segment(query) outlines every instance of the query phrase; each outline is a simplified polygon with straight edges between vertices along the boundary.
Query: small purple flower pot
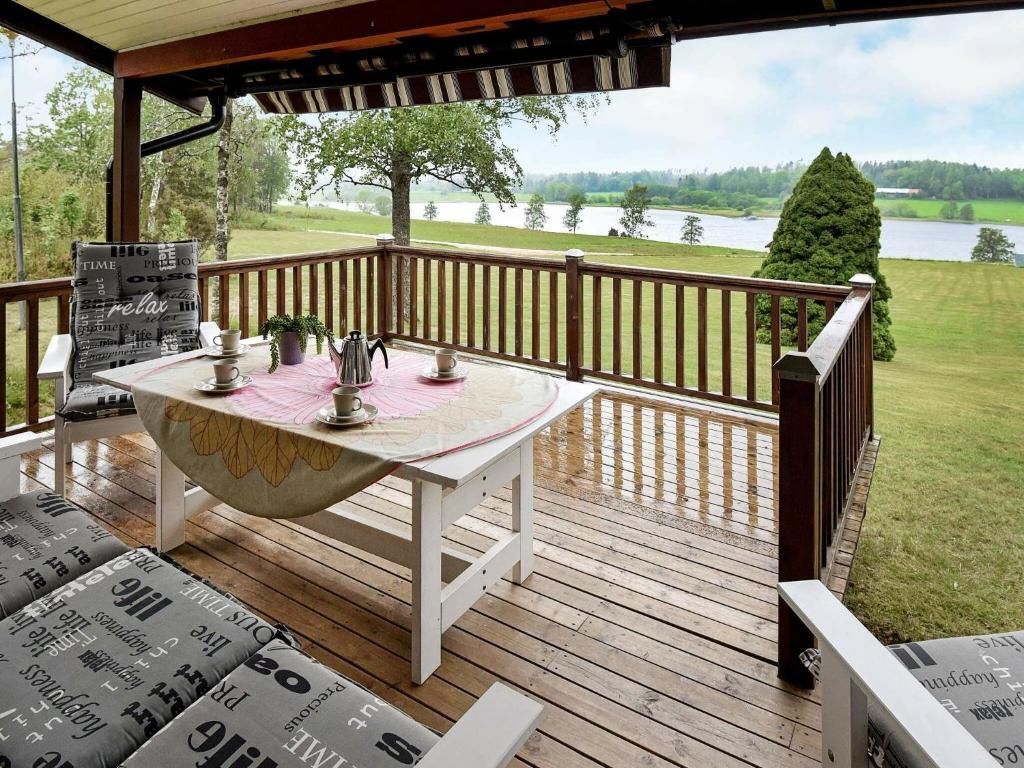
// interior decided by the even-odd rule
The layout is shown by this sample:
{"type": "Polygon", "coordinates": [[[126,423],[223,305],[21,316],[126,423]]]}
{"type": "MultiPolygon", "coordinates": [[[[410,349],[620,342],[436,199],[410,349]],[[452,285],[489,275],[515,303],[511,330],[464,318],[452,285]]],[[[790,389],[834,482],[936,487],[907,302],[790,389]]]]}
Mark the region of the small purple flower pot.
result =
{"type": "Polygon", "coordinates": [[[281,335],[279,345],[280,359],[280,363],[286,365],[295,365],[304,362],[304,355],[299,346],[299,339],[296,333],[292,332],[286,332],[281,335]]]}

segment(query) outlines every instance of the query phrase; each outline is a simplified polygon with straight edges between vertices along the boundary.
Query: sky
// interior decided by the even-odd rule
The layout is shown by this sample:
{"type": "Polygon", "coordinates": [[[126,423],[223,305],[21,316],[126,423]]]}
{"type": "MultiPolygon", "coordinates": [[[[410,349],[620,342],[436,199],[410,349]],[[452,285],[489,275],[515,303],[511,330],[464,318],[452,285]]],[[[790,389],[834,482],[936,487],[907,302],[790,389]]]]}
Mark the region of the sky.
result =
{"type": "MultiPolygon", "coordinates": [[[[812,159],[824,145],[850,153],[855,160],[922,159],[956,160],[1000,167],[1024,167],[1024,10],[824,27],[680,42],[674,46],[670,88],[617,93],[585,124],[577,117],[553,143],[546,133],[516,126],[506,134],[528,172],[637,170],[641,169],[722,170],[735,166],[768,165],[812,159]]],[[[46,120],[45,93],[77,63],[46,49],[36,55],[17,59],[19,122],[46,120]]],[[[9,131],[10,107],[9,60],[0,61],[0,120],[9,131]]]]}

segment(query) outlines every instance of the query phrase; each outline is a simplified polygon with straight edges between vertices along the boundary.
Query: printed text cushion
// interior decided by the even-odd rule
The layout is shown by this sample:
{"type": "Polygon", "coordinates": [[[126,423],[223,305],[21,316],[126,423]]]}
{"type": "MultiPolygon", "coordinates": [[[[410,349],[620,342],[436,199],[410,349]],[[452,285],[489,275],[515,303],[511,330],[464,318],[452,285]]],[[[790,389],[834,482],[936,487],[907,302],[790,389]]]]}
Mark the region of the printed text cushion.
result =
{"type": "Polygon", "coordinates": [[[75,385],[68,396],[61,413],[68,421],[80,421],[126,415],[136,413],[131,393],[105,384],[83,384],[75,385]]]}
{"type": "Polygon", "coordinates": [[[4,692],[0,715],[0,765],[25,766],[116,766],[184,709],[275,636],[276,630],[235,602],[144,549],[134,549],[93,570],[0,622],[0,691],[4,692]]]}
{"type": "Polygon", "coordinates": [[[415,764],[438,741],[438,736],[367,691],[278,639],[267,645],[160,732],[124,764],[124,768],[174,768],[197,765],[229,766],[235,764],[264,768],[396,768],[415,764]]]}
{"type": "Polygon", "coordinates": [[[28,493],[0,503],[0,618],[8,616],[39,597],[125,552],[129,549],[115,537],[90,519],[81,509],[50,492],[37,491],[28,493]]]}

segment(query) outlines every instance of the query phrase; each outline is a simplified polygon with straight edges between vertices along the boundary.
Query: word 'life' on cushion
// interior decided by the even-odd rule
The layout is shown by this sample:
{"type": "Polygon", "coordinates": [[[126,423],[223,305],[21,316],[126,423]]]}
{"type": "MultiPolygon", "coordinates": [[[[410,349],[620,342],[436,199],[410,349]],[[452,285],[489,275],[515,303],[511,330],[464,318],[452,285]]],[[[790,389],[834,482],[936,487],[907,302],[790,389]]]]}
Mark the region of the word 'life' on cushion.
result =
{"type": "Polygon", "coordinates": [[[413,765],[439,740],[437,735],[367,691],[284,642],[275,639],[160,732],[124,764],[123,768],[174,768],[197,765],[218,766],[246,765],[255,768],[395,768],[413,765]]]}
{"type": "Polygon", "coordinates": [[[0,622],[0,691],[4,692],[0,715],[0,766],[116,766],[172,719],[273,638],[278,631],[233,600],[145,549],[133,549],[59,588],[0,622]]]}
{"type": "Polygon", "coordinates": [[[68,419],[79,420],[135,412],[130,395],[103,384],[93,382],[92,375],[99,371],[199,348],[200,299],[198,291],[198,244],[193,241],[162,243],[74,243],[72,249],[73,292],[72,307],[72,332],[74,343],[72,370],[72,387],[61,413],[68,419]]]}
{"type": "MultiPolygon", "coordinates": [[[[1024,632],[937,639],[893,645],[888,648],[921,684],[990,752],[997,765],[1024,765],[1024,632]]],[[[887,751],[891,753],[883,763],[880,748],[875,755],[876,763],[888,766],[912,768],[906,748],[894,743],[887,751]]],[[[881,714],[873,713],[877,729],[882,735],[889,731],[881,714]]]]}
{"type": "Polygon", "coordinates": [[[6,617],[56,588],[80,576],[95,567],[127,551],[128,547],[87,516],[79,507],[48,491],[34,491],[0,502],[0,618],[6,617]]]}

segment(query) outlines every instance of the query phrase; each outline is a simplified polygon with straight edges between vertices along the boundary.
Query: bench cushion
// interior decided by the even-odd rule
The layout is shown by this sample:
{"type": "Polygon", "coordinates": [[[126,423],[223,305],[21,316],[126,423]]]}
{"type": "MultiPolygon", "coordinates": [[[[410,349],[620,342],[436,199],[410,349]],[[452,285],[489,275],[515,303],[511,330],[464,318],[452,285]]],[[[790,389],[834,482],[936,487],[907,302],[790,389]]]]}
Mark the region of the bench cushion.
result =
{"type": "Polygon", "coordinates": [[[0,618],[6,617],[54,589],[82,575],[98,565],[126,552],[129,548],[91,519],[79,507],[48,491],[34,491],[0,503],[0,618]]]}
{"type": "Polygon", "coordinates": [[[166,727],[125,763],[124,768],[176,768],[201,764],[227,766],[244,754],[247,765],[287,768],[308,768],[313,765],[329,768],[395,768],[416,763],[438,740],[438,736],[369,692],[282,641],[272,641],[166,727]]]}
{"type": "Polygon", "coordinates": [[[0,622],[0,690],[3,694],[0,710],[0,765],[115,766],[275,636],[278,631],[238,603],[145,549],[133,549],[63,586],[0,622]]]}
{"type": "Polygon", "coordinates": [[[921,684],[994,756],[998,764],[1015,764],[1024,760],[1024,632],[939,639],[894,645],[888,648],[921,684]]]}
{"type": "Polygon", "coordinates": [[[73,294],[71,313],[71,327],[73,339],[72,386],[68,402],[60,413],[73,421],[135,412],[130,398],[110,398],[111,394],[96,390],[75,391],[93,385],[93,374],[100,371],[199,348],[200,299],[198,291],[198,245],[194,241],[161,243],[73,243],[72,250],[73,294]]]}
{"type": "Polygon", "coordinates": [[[70,421],[81,421],[135,414],[136,411],[131,393],[110,385],[94,383],[84,384],[76,384],[69,394],[61,411],[61,416],[70,421]]]}

